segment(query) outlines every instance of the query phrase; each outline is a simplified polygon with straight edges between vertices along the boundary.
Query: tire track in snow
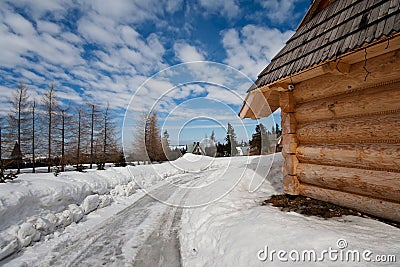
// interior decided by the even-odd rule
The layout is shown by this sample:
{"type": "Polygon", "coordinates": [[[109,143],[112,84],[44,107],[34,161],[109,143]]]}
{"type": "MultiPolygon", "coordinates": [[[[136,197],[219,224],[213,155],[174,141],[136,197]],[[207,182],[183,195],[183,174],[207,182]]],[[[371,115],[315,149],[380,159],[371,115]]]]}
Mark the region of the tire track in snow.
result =
{"type": "Polygon", "coordinates": [[[191,179],[183,179],[193,177],[193,174],[185,174],[183,175],[177,175],[173,182],[157,188],[150,194],[158,199],[152,197],[147,194],[131,205],[108,219],[86,234],[73,240],[69,240],[65,243],[61,243],[52,250],[51,254],[38,264],[38,266],[99,266],[103,265],[110,266],[180,266],[180,248],[178,236],[180,218],[183,209],[166,205],[157,200],[162,199],[166,200],[170,197],[177,197],[182,202],[185,200],[187,192],[183,197],[179,192],[184,190],[177,190],[176,183],[183,184],[194,181],[191,179]],[[147,239],[132,241],[132,237],[145,236],[145,231],[148,231],[149,225],[146,221],[155,222],[158,224],[150,227],[155,230],[149,234],[147,239]],[[146,261],[150,263],[149,257],[159,260],[156,265],[145,263],[146,261]],[[132,254],[128,255],[122,251],[127,250],[132,254]],[[136,252],[138,254],[136,262],[135,260],[136,252]],[[127,248],[128,244],[132,247],[127,248]]]}

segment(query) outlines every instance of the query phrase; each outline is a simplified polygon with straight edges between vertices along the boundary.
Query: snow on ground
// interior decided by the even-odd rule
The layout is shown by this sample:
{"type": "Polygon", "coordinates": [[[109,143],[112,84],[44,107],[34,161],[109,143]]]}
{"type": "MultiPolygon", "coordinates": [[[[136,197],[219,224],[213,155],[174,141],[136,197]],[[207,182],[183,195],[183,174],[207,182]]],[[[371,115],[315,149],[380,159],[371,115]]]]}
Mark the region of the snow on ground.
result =
{"type": "MultiPolygon", "coordinates": [[[[52,174],[23,174],[11,183],[0,184],[0,265],[15,266],[24,266],[50,253],[50,257],[57,255],[57,249],[65,249],[73,240],[86,235],[110,218],[116,218],[120,212],[140,200],[145,201],[142,197],[148,192],[162,191],[164,185],[176,186],[186,203],[168,203],[173,205],[180,204],[184,207],[181,219],[180,239],[182,262],[184,266],[275,266],[312,265],[309,261],[292,261],[298,255],[299,259],[315,251],[317,259],[326,250],[324,261],[315,263],[319,265],[338,266],[343,264],[353,266],[375,266],[378,262],[343,262],[340,257],[348,252],[359,252],[372,259],[379,255],[395,255],[400,261],[400,233],[399,229],[374,220],[350,216],[325,220],[318,218],[283,212],[273,206],[259,206],[270,195],[282,192],[282,177],[281,170],[283,159],[281,155],[223,158],[212,158],[187,154],[174,162],[160,164],[132,166],[123,168],[111,168],[104,171],[89,170],[85,173],[71,172],[61,173],[57,178],[52,174]],[[23,248],[22,252],[2,263],[1,259],[23,248]],[[191,187],[185,188],[185,179],[192,180],[191,187]],[[339,246],[348,245],[343,249],[338,248],[339,239],[339,246]],[[336,261],[330,259],[335,257],[339,257],[336,261]]],[[[150,207],[156,211],[148,211],[151,216],[145,219],[143,227],[130,239],[133,243],[124,245],[126,255],[133,255],[132,249],[137,247],[153,230],[156,221],[168,206],[162,204],[150,207]]],[[[386,265],[394,266],[393,262],[386,265]]]]}
{"type": "MultiPolygon", "coordinates": [[[[396,228],[374,220],[351,216],[329,219],[328,220],[315,217],[308,217],[292,212],[288,213],[271,206],[260,206],[261,202],[273,194],[282,193],[282,179],[281,168],[284,161],[280,153],[272,156],[253,157],[251,162],[244,165],[245,158],[240,158],[219,178],[224,181],[229,181],[234,173],[246,169],[238,185],[227,195],[223,198],[206,206],[185,209],[182,216],[182,227],[180,235],[183,266],[292,266],[297,265],[301,266],[320,265],[337,266],[341,265],[352,266],[367,266],[386,265],[372,261],[379,255],[395,255],[397,259],[397,265],[400,260],[400,230],[396,228]],[[255,180],[262,180],[267,172],[269,166],[273,166],[264,182],[257,191],[251,190],[255,180]],[[352,261],[352,252],[357,250],[356,254],[360,255],[360,262],[352,261]],[[311,250],[315,250],[317,262],[313,262],[313,255],[311,250]],[[277,253],[282,249],[279,260],[277,253]],[[311,262],[307,253],[311,253],[311,262]],[[347,246],[340,250],[339,246],[347,246]],[[362,253],[366,254],[363,261],[362,253]]],[[[391,266],[396,265],[392,261],[385,266],[391,266]]]]}
{"type": "Polygon", "coordinates": [[[183,158],[179,159],[172,163],[111,168],[103,171],[93,170],[87,170],[87,172],[69,172],[61,173],[57,176],[51,173],[21,174],[17,179],[5,184],[0,184],[0,260],[24,247],[28,246],[33,242],[45,239],[52,234],[57,233],[72,224],[80,222],[84,216],[96,210],[110,205],[115,198],[122,197],[128,197],[138,191],[145,190],[167,178],[181,173],[198,172],[203,171],[213,166],[214,159],[210,158],[205,159],[188,155],[183,158]]]}

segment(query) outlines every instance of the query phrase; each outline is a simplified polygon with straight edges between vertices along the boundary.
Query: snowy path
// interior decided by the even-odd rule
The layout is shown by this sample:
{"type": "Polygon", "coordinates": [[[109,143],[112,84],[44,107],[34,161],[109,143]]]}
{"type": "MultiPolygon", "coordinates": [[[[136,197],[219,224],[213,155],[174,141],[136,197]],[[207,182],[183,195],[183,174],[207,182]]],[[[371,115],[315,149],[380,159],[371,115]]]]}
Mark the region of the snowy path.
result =
{"type": "MultiPolygon", "coordinates": [[[[166,200],[172,197],[179,201],[184,201],[183,197],[173,184],[168,183],[152,191],[152,197],[147,194],[133,204],[102,223],[88,233],[73,240],[68,240],[67,244],[62,243],[52,249],[49,254],[38,266],[98,266],[102,265],[111,266],[180,266],[181,259],[179,249],[178,228],[182,211],[183,210],[161,203],[158,199],[166,200]],[[148,221],[152,221],[152,231],[149,237],[145,240],[144,244],[140,244],[140,238],[136,238],[149,230],[148,221]]],[[[184,175],[177,175],[174,184],[178,183],[185,184],[191,181],[189,173],[184,175]]]]}
{"type": "Polygon", "coordinates": [[[207,176],[210,171],[204,171],[201,176],[188,173],[175,175],[169,178],[167,183],[162,183],[148,194],[145,194],[130,205],[99,223],[85,228],[79,224],[60,237],[52,240],[47,244],[39,242],[29,250],[28,261],[20,259],[20,255],[16,254],[4,262],[6,266],[20,266],[21,260],[31,266],[166,266],[181,266],[181,257],[179,239],[179,231],[182,212],[182,208],[168,205],[162,202],[185,203],[188,191],[183,189],[187,186],[194,185],[200,177],[207,176]]]}
{"type": "Polygon", "coordinates": [[[181,266],[181,259],[179,239],[178,234],[181,216],[182,214],[182,208],[173,207],[169,207],[160,222],[161,222],[159,226],[150,236],[140,250],[135,259],[134,266],[140,267],[151,266],[181,266]]]}

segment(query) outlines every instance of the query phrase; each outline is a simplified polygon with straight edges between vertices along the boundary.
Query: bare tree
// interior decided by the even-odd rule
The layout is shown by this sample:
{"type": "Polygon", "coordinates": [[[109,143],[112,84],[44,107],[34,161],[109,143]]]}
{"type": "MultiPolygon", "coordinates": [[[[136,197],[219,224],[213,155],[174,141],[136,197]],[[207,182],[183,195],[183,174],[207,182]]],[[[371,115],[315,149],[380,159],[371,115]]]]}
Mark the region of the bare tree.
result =
{"type": "MultiPolygon", "coordinates": [[[[28,89],[23,83],[19,83],[19,86],[15,92],[10,100],[11,108],[11,112],[8,114],[9,134],[10,143],[14,143],[12,142],[16,140],[19,146],[24,151],[26,147],[26,141],[28,140],[27,131],[30,127],[26,127],[29,122],[29,102],[28,89]]],[[[17,173],[21,172],[20,171],[22,160],[22,153],[21,156],[16,159],[17,167],[17,173]]]]}
{"type": "Polygon", "coordinates": [[[58,105],[55,93],[54,84],[51,84],[49,88],[45,93],[42,98],[42,103],[44,108],[45,116],[45,124],[47,127],[47,131],[46,136],[47,142],[48,172],[52,171],[51,170],[52,164],[52,145],[54,141],[54,135],[53,128],[55,128],[58,105]]]}
{"type": "Polygon", "coordinates": [[[84,127],[83,122],[84,111],[81,107],[77,109],[77,122],[76,141],[76,167],[79,168],[79,166],[81,163],[81,155],[82,139],[84,127]]]}
{"type": "Polygon", "coordinates": [[[108,102],[107,105],[104,109],[102,113],[102,124],[100,128],[99,136],[102,149],[102,157],[104,161],[110,160],[114,160],[118,157],[120,148],[119,150],[117,139],[116,136],[117,135],[115,119],[111,112],[110,107],[108,102]]]}
{"type": "Polygon", "coordinates": [[[94,153],[95,131],[96,133],[95,129],[98,125],[100,121],[99,118],[99,114],[100,112],[97,107],[93,104],[88,103],[87,105],[90,107],[90,157],[89,162],[90,160],[90,164],[89,168],[92,168],[92,166],[94,162],[94,153]]]}
{"type": "Polygon", "coordinates": [[[31,134],[32,142],[32,173],[34,173],[36,172],[35,165],[35,160],[36,162],[35,155],[35,121],[36,119],[35,114],[36,104],[36,100],[33,100],[31,112],[32,118],[31,116],[32,121],[31,123],[32,125],[31,130],[32,136],[31,134]]]}

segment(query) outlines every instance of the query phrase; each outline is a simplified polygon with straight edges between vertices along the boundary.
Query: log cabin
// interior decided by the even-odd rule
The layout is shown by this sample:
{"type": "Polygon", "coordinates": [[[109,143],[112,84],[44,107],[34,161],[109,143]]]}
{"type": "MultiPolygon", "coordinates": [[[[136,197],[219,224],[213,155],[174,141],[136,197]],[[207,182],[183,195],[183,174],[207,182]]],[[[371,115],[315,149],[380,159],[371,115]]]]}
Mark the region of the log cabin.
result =
{"type": "Polygon", "coordinates": [[[268,116],[280,108],[282,131],[283,129],[282,150],[285,161],[283,169],[284,178],[283,182],[285,194],[302,195],[358,210],[373,215],[395,221],[400,222],[400,32],[400,0],[314,0],[294,34],[260,74],[255,82],[249,90],[239,113],[239,117],[256,119],[268,116]]]}

